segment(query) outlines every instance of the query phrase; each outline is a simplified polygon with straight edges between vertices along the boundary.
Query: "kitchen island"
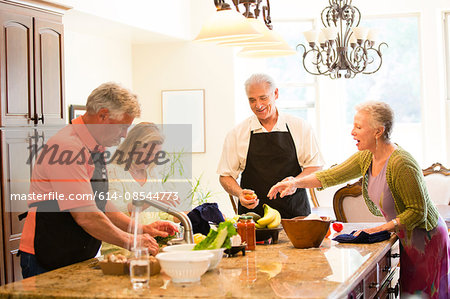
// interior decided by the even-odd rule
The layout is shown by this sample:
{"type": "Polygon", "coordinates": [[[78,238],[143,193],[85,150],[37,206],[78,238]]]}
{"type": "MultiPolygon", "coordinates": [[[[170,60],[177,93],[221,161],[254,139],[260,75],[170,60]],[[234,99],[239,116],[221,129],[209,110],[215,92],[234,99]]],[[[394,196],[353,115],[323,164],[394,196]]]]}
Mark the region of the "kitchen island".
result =
{"type": "MultiPolygon", "coordinates": [[[[217,268],[204,274],[199,283],[185,284],[174,284],[166,274],[159,274],[151,277],[149,288],[137,291],[133,290],[128,276],[103,275],[101,270],[94,267],[93,259],[0,287],[0,298],[155,298],[159,297],[180,298],[206,297],[210,298],[225,297],[258,297],[271,298],[278,297],[301,298],[346,298],[349,293],[356,298],[363,293],[369,298],[388,289],[386,283],[396,274],[395,267],[399,259],[391,256],[391,251],[398,251],[398,241],[394,234],[389,240],[373,244],[341,244],[326,238],[320,248],[306,249],[295,249],[282,230],[278,244],[266,245],[258,245],[255,251],[233,257],[224,257],[217,268]]],[[[347,223],[346,230],[350,229],[347,223]]]]}

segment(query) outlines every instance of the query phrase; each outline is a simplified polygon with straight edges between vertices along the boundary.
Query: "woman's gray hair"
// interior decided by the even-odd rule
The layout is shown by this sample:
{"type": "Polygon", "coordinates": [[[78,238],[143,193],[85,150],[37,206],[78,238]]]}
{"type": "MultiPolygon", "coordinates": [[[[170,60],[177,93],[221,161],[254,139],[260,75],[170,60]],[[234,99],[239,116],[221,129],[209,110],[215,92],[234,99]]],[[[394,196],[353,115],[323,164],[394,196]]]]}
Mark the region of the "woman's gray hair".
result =
{"type": "Polygon", "coordinates": [[[381,126],[385,128],[382,136],[385,140],[389,140],[391,134],[394,121],[394,113],[391,107],[387,103],[376,101],[367,101],[369,102],[362,103],[356,106],[355,108],[358,112],[362,111],[368,113],[371,117],[370,121],[373,128],[376,128],[381,126]]]}
{"type": "Polygon", "coordinates": [[[108,82],[101,85],[92,91],[87,100],[86,106],[88,114],[94,114],[103,108],[107,108],[110,113],[110,117],[117,120],[122,119],[125,113],[135,118],[140,116],[141,109],[137,99],[137,95],[133,93],[129,90],[114,82],[108,82]]]}
{"type": "Polygon", "coordinates": [[[247,94],[248,92],[249,87],[255,84],[266,84],[269,86],[270,92],[274,92],[276,88],[276,84],[274,79],[268,75],[266,74],[261,73],[257,73],[250,76],[245,82],[245,89],[247,94]]]}

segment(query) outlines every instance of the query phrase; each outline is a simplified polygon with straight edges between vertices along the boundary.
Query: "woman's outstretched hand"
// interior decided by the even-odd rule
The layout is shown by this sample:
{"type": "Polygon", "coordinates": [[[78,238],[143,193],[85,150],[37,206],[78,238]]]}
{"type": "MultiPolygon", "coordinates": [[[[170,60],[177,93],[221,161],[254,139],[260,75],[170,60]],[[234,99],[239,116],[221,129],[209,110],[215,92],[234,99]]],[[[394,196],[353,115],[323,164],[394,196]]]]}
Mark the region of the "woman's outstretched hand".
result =
{"type": "Polygon", "coordinates": [[[279,192],[282,199],[285,196],[294,194],[297,188],[295,186],[295,178],[293,177],[287,177],[273,186],[272,186],[267,195],[269,199],[274,199],[279,192]]]}

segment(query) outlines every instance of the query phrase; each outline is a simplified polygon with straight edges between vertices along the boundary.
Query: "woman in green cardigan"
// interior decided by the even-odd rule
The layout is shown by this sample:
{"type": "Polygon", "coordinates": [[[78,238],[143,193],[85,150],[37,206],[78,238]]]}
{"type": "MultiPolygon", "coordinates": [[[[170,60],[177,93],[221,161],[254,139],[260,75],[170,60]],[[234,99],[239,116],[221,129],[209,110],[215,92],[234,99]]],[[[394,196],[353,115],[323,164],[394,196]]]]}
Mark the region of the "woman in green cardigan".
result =
{"type": "Polygon", "coordinates": [[[363,230],[369,234],[381,231],[394,231],[401,241],[400,280],[401,293],[406,294],[414,294],[431,298],[449,298],[449,251],[450,243],[446,224],[430,199],[425,184],[421,168],[410,154],[400,147],[390,141],[390,135],[392,128],[394,116],[392,109],[384,102],[367,102],[356,107],[357,112],[354,118],[354,126],[351,133],[357,143],[358,152],[341,164],[330,169],[322,171],[300,178],[287,178],[273,186],[267,196],[272,199],[279,193],[281,197],[291,194],[298,188],[325,188],[342,183],[362,176],[363,196],[366,203],[372,213],[378,216],[384,216],[387,222],[379,226],[363,230]]]}

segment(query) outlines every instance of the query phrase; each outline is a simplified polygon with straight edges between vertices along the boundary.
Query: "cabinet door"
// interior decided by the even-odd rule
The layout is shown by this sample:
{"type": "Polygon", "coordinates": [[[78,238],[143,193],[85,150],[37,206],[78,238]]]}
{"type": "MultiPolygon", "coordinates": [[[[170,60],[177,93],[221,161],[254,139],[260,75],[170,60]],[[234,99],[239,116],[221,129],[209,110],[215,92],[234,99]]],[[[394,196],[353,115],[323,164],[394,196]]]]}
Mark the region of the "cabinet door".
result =
{"type": "Polygon", "coordinates": [[[64,100],[64,75],[63,40],[63,24],[36,18],[34,20],[35,42],[35,80],[36,110],[40,119],[39,124],[51,125],[64,124],[66,114],[64,100]]]}
{"type": "Polygon", "coordinates": [[[16,14],[4,9],[3,4],[0,8],[0,22],[1,26],[0,39],[1,43],[0,48],[0,77],[1,105],[0,126],[21,125],[33,125],[34,107],[33,64],[33,39],[32,16],[16,14]]]}
{"type": "Polygon", "coordinates": [[[18,215],[27,210],[27,204],[26,200],[21,200],[22,196],[28,194],[29,190],[31,174],[31,164],[29,152],[36,135],[34,129],[11,129],[1,129],[1,145],[2,167],[2,196],[3,223],[3,227],[5,247],[5,261],[6,283],[8,283],[22,279],[20,264],[20,260],[16,255],[19,247],[21,234],[24,222],[18,220],[18,215]]]}
{"type": "MultiPolygon", "coordinates": [[[[3,243],[4,245],[3,230],[3,221],[0,221],[0,245],[1,243],[0,250],[0,286],[5,284],[5,274],[6,274],[4,270],[5,269],[4,258],[5,258],[4,254],[4,250],[3,243]]],[[[1,201],[0,203],[0,214],[3,220],[3,211],[1,201]]],[[[3,194],[1,184],[0,185],[0,195],[3,194]]],[[[1,166],[1,161],[0,164],[1,166]]]]}

